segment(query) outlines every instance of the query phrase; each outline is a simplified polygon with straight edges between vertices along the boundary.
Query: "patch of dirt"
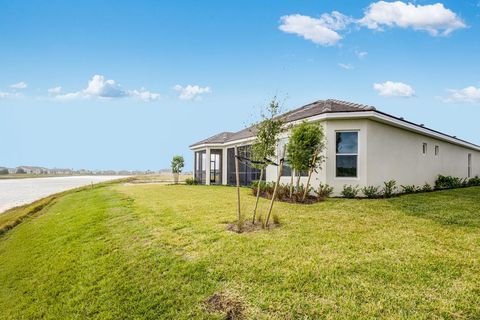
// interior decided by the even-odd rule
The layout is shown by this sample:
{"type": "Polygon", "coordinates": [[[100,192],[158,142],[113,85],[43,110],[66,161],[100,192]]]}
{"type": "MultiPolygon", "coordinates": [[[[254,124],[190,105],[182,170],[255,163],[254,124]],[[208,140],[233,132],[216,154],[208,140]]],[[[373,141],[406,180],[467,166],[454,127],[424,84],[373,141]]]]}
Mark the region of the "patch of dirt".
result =
{"type": "Polygon", "coordinates": [[[237,221],[233,223],[229,223],[227,226],[227,230],[237,233],[256,232],[254,231],[268,230],[280,227],[280,224],[270,221],[268,227],[263,227],[261,222],[257,222],[254,224],[250,221],[244,221],[242,226],[240,227],[239,223],[237,221]]]}
{"type": "Polygon", "coordinates": [[[246,307],[244,303],[238,295],[233,294],[229,292],[219,292],[221,293],[216,293],[206,300],[205,303],[207,311],[213,313],[220,313],[225,315],[225,319],[230,320],[246,319],[246,307]]]}

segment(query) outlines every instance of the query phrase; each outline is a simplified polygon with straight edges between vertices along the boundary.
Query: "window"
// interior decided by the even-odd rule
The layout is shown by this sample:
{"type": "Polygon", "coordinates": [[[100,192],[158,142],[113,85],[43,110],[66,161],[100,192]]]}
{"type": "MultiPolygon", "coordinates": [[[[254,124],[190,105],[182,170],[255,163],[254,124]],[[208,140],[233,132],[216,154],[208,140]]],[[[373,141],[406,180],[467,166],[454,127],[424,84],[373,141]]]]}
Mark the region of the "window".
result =
{"type": "Polygon", "coordinates": [[[472,154],[468,154],[468,178],[470,178],[472,174],[472,154]]]}
{"type": "Polygon", "coordinates": [[[439,154],[439,147],[437,144],[435,147],[435,155],[438,156],[439,154]]]}
{"type": "Polygon", "coordinates": [[[358,132],[336,132],[336,177],[357,177],[358,155],[358,132]]]}
{"type": "Polygon", "coordinates": [[[423,143],[422,146],[422,152],[425,156],[427,153],[427,143],[423,143]]]}

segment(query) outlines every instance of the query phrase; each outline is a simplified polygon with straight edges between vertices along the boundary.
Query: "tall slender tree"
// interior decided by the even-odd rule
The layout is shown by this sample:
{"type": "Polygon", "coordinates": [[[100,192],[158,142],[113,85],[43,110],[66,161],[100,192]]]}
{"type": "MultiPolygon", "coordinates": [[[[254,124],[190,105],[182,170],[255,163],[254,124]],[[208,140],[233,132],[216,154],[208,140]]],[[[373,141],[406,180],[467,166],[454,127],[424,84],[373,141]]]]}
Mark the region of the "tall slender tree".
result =
{"type": "Polygon", "coordinates": [[[261,185],[266,168],[268,164],[266,160],[275,157],[276,149],[278,144],[279,136],[284,130],[284,120],[279,116],[281,111],[280,105],[276,97],[274,97],[261,113],[261,119],[259,122],[252,125],[252,130],[256,137],[251,150],[252,166],[260,170],[260,180],[258,181],[256,199],[252,217],[252,223],[255,223],[256,215],[260,193],[261,185]]]}

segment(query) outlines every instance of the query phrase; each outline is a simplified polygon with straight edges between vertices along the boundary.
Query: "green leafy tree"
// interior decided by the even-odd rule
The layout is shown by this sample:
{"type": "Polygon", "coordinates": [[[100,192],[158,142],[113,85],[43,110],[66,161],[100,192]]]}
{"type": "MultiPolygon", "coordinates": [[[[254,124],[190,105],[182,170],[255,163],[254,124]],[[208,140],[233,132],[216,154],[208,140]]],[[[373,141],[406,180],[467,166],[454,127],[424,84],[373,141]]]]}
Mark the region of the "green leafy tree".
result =
{"type": "MultiPolygon", "coordinates": [[[[287,146],[287,162],[295,172],[308,172],[308,177],[306,186],[304,189],[302,200],[304,200],[308,192],[311,176],[313,172],[321,168],[324,158],[323,152],[325,148],[325,137],[323,128],[319,123],[311,122],[313,123],[304,122],[292,128],[291,134],[287,146]]],[[[300,174],[297,178],[297,190],[299,184],[300,174]]]]}
{"type": "Polygon", "coordinates": [[[172,173],[181,173],[184,167],[184,160],[183,156],[175,155],[177,156],[174,156],[171,162],[172,173]]]}
{"type": "Polygon", "coordinates": [[[8,169],[6,168],[0,168],[0,175],[8,175],[9,173],[8,169]]]}
{"type": "MultiPolygon", "coordinates": [[[[251,150],[252,166],[260,170],[260,181],[262,181],[267,164],[265,160],[274,157],[280,134],[284,131],[284,120],[279,115],[281,111],[280,105],[275,96],[261,114],[261,121],[252,126],[253,130],[252,130],[256,137],[251,150]]],[[[257,188],[256,200],[253,212],[252,223],[255,223],[256,214],[260,193],[260,188],[257,188]]]]}
{"type": "Polygon", "coordinates": [[[171,162],[171,167],[175,184],[177,184],[179,180],[179,175],[182,171],[184,167],[184,160],[183,156],[175,155],[177,156],[174,156],[171,162]]]}

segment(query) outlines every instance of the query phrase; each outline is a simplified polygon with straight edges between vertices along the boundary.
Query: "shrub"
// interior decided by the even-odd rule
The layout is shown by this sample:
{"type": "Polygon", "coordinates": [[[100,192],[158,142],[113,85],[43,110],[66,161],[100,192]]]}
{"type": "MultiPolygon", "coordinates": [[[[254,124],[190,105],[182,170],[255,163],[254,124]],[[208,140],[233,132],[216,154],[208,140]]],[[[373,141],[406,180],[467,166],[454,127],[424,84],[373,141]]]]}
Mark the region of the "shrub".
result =
{"type": "Polygon", "coordinates": [[[317,197],[317,200],[321,201],[322,200],[330,196],[333,192],[333,189],[335,189],[327,184],[324,184],[320,183],[318,189],[314,191],[317,197]]]}
{"type": "Polygon", "coordinates": [[[382,194],[381,193],[379,190],[380,187],[378,186],[366,186],[362,188],[362,193],[368,198],[377,198],[381,197],[382,194]]]}
{"type": "Polygon", "coordinates": [[[194,178],[187,178],[185,181],[186,184],[189,185],[195,185],[200,184],[200,181],[198,179],[194,178]]]}
{"type": "Polygon", "coordinates": [[[456,177],[439,175],[436,180],[435,183],[435,189],[446,189],[459,188],[463,186],[465,186],[465,179],[463,179],[456,177]]]}
{"type": "Polygon", "coordinates": [[[421,189],[421,191],[425,192],[429,192],[433,191],[433,189],[431,185],[427,183],[425,183],[421,189]]]}
{"type": "Polygon", "coordinates": [[[474,176],[476,177],[470,179],[469,181],[468,179],[468,186],[480,186],[480,177],[478,176],[474,176]]]}
{"type": "Polygon", "coordinates": [[[348,185],[344,185],[341,193],[343,197],[348,198],[354,198],[357,196],[359,189],[359,187],[357,186],[348,185]]]}
{"type": "Polygon", "coordinates": [[[281,201],[289,198],[289,185],[283,184],[279,184],[277,188],[277,190],[276,199],[281,201]]]}
{"type": "Polygon", "coordinates": [[[408,194],[415,193],[421,191],[421,188],[418,188],[414,185],[401,185],[402,191],[403,193],[408,194]]]}
{"type": "Polygon", "coordinates": [[[383,195],[385,198],[389,198],[393,196],[396,192],[397,187],[396,186],[396,181],[394,180],[389,180],[391,181],[384,182],[383,193],[383,195]]]}

